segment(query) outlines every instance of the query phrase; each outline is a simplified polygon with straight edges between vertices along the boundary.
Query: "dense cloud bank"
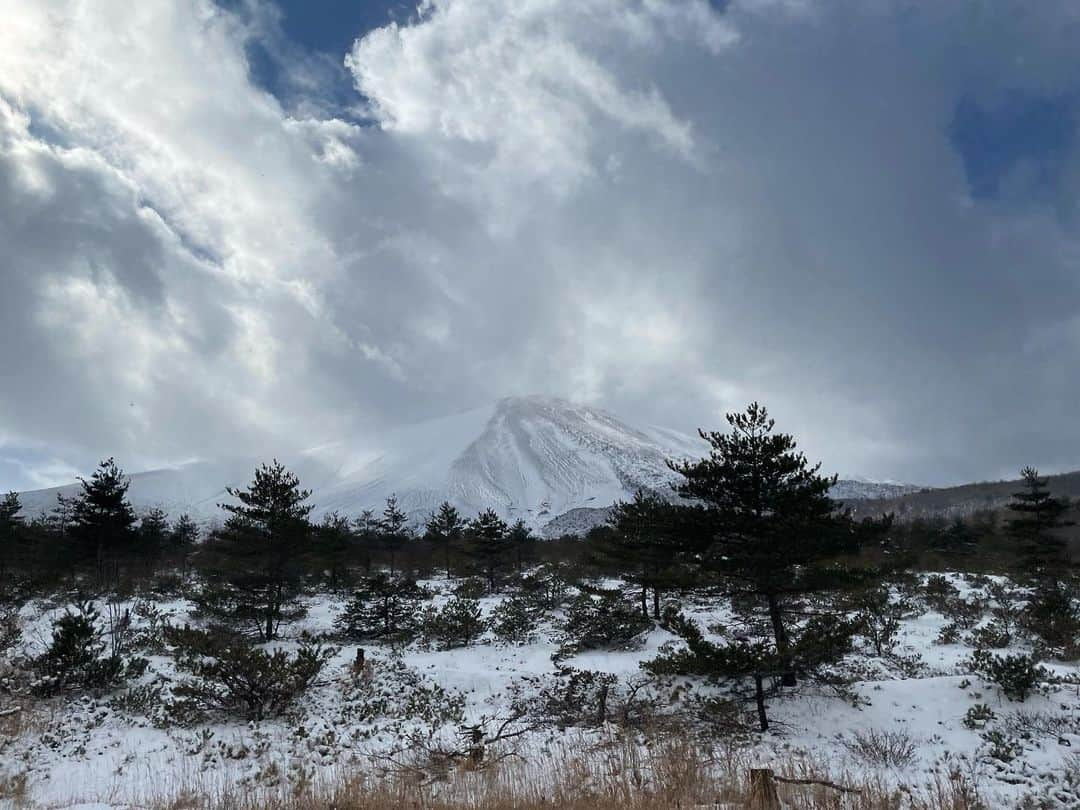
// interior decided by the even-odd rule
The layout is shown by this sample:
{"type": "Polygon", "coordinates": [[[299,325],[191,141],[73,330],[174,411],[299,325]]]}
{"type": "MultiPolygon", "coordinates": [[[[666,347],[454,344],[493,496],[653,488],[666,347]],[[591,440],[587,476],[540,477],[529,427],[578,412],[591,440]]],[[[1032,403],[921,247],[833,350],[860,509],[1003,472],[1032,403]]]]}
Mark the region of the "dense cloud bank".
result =
{"type": "Polygon", "coordinates": [[[506,394],[545,393],[592,401],[637,420],[691,428],[758,397],[833,470],[933,483],[1003,475],[1030,461],[1051,470],[1077,466],[1080,323],[1076,196],[1080,175],[1075,116],[1079,11],[1068,1],[1026,4],[771,1],[607,0],[434,0],[409,19],[362,33],[342,60],[355,85],[349,109],[329,102],[320,71],[298,61],[288,98],[274,96],[253,79],[250,45],[269,34],[265,15],[209,3],[0,0],[0,268],[0,487],[50,484],[110,452],[135,469],[202,456],[284,453],[337,437],[475,406],[506,394]],[[966,123],[1008,128],[1018,98],[1060,109],[1063,135],[987,162],[966,123]]]}

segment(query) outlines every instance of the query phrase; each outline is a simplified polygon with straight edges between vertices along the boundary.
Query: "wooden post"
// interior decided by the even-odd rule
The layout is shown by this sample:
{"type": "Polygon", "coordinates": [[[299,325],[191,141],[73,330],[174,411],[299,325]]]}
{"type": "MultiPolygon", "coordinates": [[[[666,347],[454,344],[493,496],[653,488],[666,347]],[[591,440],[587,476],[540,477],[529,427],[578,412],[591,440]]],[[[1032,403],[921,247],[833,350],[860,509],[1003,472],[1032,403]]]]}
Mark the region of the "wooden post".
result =
{"type": "Polygon", "coordinates": [[[750,791],[746,806],[747,810],[781,810],[775,782],[773,778],[773,771],[769,769],[750,769],[750,791]]]}

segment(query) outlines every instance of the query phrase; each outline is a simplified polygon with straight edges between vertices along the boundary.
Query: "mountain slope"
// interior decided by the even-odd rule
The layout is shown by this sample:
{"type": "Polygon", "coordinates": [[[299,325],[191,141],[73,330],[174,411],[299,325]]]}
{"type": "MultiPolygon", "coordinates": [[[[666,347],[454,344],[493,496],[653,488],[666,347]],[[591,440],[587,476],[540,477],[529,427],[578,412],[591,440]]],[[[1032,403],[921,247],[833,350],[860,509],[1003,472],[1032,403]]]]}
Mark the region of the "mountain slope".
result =
{"type": "MultiPolygon", "coordinates": [[[[856,516],[876,516],[890,512],[901,520],[936,517],[952,518],[969,516],[979,511],[1002,509],[1012,500],[1012,495],[1023,488],[1020,480],[971,483],[958,486],[919,490],[912,492],[854,501],[850,504],[856,516]]],[[[1080,498],[1080,471],[1047,476],[1049,490],[1053,496],[1073,499],[1080,498]]]]}
{"type": "MultiPolygon", "coordinates": [[[[317,447],[285,462],[313,492],[317,515],[334,510],[352,516],[367,508],[380,510],[387,497],[395,493],[401,506],[417,524],[447,499],[468,517],[489,506],[509,520],[522,519],[537,529],[554,517],[575,508],[606,505],[630,497],[637,488],[666,489],[673,476],[664,463],[669,458],[701,455],[705,447],[699,440],[666,429],[633,427],[600,409],[556,399],[534,396],[503,399],[488,407],[387,431],[378,436],[360,436],[317,447]]],[[[224,487],[247,484],[259,459],[231,459],[219,461],[204,461],[132,475],[129,496],[139,511],[159,506],[174,516],[186,511],[205,523],[222,517],[218,504],[229,499],[224,487]]],[[[23,493],[24,512],[31,515],[55,507],[57,494],[74,495],[79,486],[73,486],[23,493]]]]}
{"type": "MultiPolygon", "coordinates": [[[[666,465],[666,459],[700,457],[708,451],[703,440],[661,427],[633,427],[601,409],[552,398],[533,396],[503,399],[487,407],[382,432],[340,440],[282,460],[313,493],[316,517],[333,510],[352,517],[367,508],[379,511],[391,494],[418,525],[446,499],[468,517],[491,507],[507,520],[521,519],[536,530],[551,524],[545,534],[580,533],[606,518],[611,503],[631,498],[639,487],[668,493],[676,476],[666,465]]],[[[139,512],[159,506],[175,517],[185,511],[204,523],[222,518],[218,504],[229,501],[226,486],[245,486],[257,464],[268,459],[240,458],[204,461],[132,475],[129,496],[139,512]]],[[[845,479],[834,490],[842,499],[898,494],[898,486],[845,479]]],[[[24,511],[30,515],[55,507],[57,494],[74,495],[78,484],[23,494],[24,511]]]]}

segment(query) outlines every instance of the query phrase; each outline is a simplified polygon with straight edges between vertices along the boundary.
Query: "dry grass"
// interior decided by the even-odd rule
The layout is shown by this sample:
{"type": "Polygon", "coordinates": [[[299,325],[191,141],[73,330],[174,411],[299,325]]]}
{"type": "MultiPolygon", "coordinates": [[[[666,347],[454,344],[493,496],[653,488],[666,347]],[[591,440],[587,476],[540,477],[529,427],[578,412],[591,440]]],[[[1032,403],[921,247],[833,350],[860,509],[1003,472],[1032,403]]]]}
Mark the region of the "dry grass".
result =
{"type": "MultiPolygon", "coordinates": [[[[320,783],[256,793],[242,789],[192,789],[170,799],[152,803],[153,810],[343,810],[571,810],[689,810],[693,808],[741,808],[746,806],[750,763],[743,752],[704,747],[674,736],[643,746],[615,737],[594,745],[568,740],[553,746],[549,754],[528,759],[508,759],[493,767],[455,769],[438,781],[425,780],[420,773],[350,772],[320,783]]],[[[817,763],[795,758],[774,767],[777,773],[791,778],[829,781],[858,789],[858,793],[847,793],[819,785],[778,785],[783,807],[821,810],[984,810],[985,806],[967,781],[954,774],[923,785],[897,788],[880,779],[857,778],[849,774],[831,774],[817,763]]]]}

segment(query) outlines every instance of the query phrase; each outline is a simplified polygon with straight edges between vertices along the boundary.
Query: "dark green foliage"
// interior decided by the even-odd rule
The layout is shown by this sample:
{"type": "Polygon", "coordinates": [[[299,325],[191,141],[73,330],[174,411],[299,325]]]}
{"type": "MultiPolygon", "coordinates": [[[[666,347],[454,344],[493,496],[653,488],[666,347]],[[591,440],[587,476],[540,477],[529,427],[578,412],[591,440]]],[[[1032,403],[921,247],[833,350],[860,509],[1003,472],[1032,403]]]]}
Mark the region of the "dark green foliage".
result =
{"type": "Polygon", "coordinates": [[[975,629],[971,634],[969,642],[972,646],[982,649],[1002,649],[1010,646],[1013,638],[1011,633],[1001,620],[995,618],[987,625],[975,629]]]}
{"type": "Polygon", "coordinates": [[[200,531],[198,526],[189,514],[184,513],[177,519],[172,528],[170,540],[172,544],[175,548],[185,550],[193,548],[199,539],[200,531]]]}
{"type": "MultiPolygon", "coordinates": [[[[856,523],[827,496],[837,478],[819,475],[820,464],[811,467],[791,436],[776,432],[765,408],[753,402],[744,413],[727,414],[731,433],[700,432],[711,447],[710,457],[698,461],[669,464],[686,479],[676,488],[680,495],[703,503],[713,539],[701,552],[705,569],[721,578],[731,594],[758,596],[771,625],[776,651],[782,662],[791,658],[790,615],[802,597],[856,585],[866,578],[841,561],[888,528],[888,523],[856,523]]],[[[785,684],[794,685],[794,669],[785,665],[785,684]]]]}
{"type": "Polygon", "coordinates": [[[408,641],[418,633],[418,614],[420,603],[430,595],[412,580],[404,577],[395,577],[382,571],[362,580],[336,623],[339,632],[352,640],[408,641]]]}
{"type": "Polygon", "coordinates": [[[901,611],[899,605],[892,599],[888,586],[879,586],[861,591],[855,595],[852,605],[856,612],[856,617],[859,623],[859,633],[871,643],[877,655],[881,656],[893,650],[900,624],[901,611]]]}
{"type": "Polygon", "coordinates": [[[518,594],[537,610],[543,612],[556,609],[564,603],[568,587],[566,567],[556,564],[546,564],[519,578],[517,582],[518,594]]]}
{"type": "Polygon", "coordinates": [[[459,546],[466,526],[457,509],[447,502],[443,502],[436,513],[427,521],[425,537],[428,541],[434,544],[441,550],[447,578],[451,577],[451,553],[459,546]]]}
{"type": "Polygon", "coordinates": [[[350,566],[355,548],[355,537],[350,520],[336,512],[327,513],[314,531],[312,551],[315,562],[322,575],[322,579],[329,588],[335,591],[346,586],[350,579],[350,566]]]}
{"type": "Polygon", "coordinates": [[[513,644],[526,644],[535,639],[537,623],[541,613],[531,601],[519,595],[515,595],[500,602],[492,612],[490,620],[491,629],[498,639],[513,644]]]}
{"type": "Polygon", "coordinates": [[[337,652],[337,648],[327,647],[307,636],[302,637],[297,651],[291,655],[282,649],[266,650],[255,646],[242,636],[218,630],[203,630],[186,627],[166,629],[166,640],[172,647],[178,670],[194,676],[173,687],[173,693],[178,699],[172,708],[175,716],[191,720],[199,718],[207,712],[220,712],[257,721],[280,714],[313,685],[327,663],[337,652]]]}
{"type": "Polygon", "coordinates": [[[1063,657],[1067,660],[1075,660],[1080,654],[1080,596],[1074,583],[1063,581],[1041,583],[1032,593],[1020,616],[1021,625],[1041,641],[1049,654],[1063,657]]]}
{"type": "Polygon", "coordinates": [[[0,610],[0,660],[4,660],[22,639],[22,633],[17,610],[0,610]]]}
{"type": "Polygon", "coordinates": [[[467,527],[465,537],[465,550],[477,575],[484,579],[489,593],[494,591],[499,577],[510,565],[510,554],[513,548],[508,525],[493,510],[488,509],[478,515],[467,527]]]}
{"type": "Polygon", "coordinates": [[[23,522],[20,514],[22,507],[17,492],[9,492],[0,499],[0,574],[15,560],[13,552],[15,548],[17,531],[22,528],[23,522]]]}
{"type": "Polygon", "coordinates": [[[564,640],[559,653],[564,655],[592,649],[613,649],[629,647],[640,635],[652,628],[653,624],[641,611],[618,590],[598,590],[594,593],[583,593],[573,599],[567,609],[564,627],[564,640]]]}
{"type": "Polygon", "coordinates": [[[679,517],[681,510],[658,496],[639,490],[632,501],[616,504],[607,531],[591,532],[587,539],[595,561],[606,570],[614,570],[640,589],[641,610],[644,616],[649,616],[648,592],[652,591],[652,610],[654,619],[659,620],[662,592],[678,582],[680,555],[684,550],[684,535],[680,532],[679,517]]]}
{"type": "Polygon", "coordinates": [[[486,629],[486,623],[483,618],[480,603],[474,599],[456,596],[449,599],[441,608],[429,607],[422,612],[420,622],[424,640],[429,644],[438,644],[444,650],[467,646],[475,642],[486,629]]]}
{"type": "Polygon", "coordinates": [[[932,548],[941,554],[948,556],[966,556],[975,552],[979,544],[979,535],[977,531],[966,523],[963,519],[958,517],[947,527],[936,533],[931,542],[932,548]]]}
{"type": "Polygon", "coordinates": [[[281,624],[304,615],[299,600],[302,579],[310,564],[311,526],[307,518],[313,506],[305,503],[311,491],[301,489],[298,478],[276,462],[258,468],[249,489],[228,489],[229,494],[240,501],[239,505],[221,504],[230,516],[223,527],[206,542],[195,560],[207,584],[197,596],[197,603],[202,611],[234,629],[257,634],[264,642],[276,638],[281,624]]]}
{"type": "Polygon", "coordinates": [[[924,599],[929,607],[943,614],[947,613],[949,603],[959,598],[960,594],[959,589],[947,578],[938,574],[931,574],[926,580],[922,588],[924,599]]]}
{"type": "Polygon", "coordinates": [[[1026,557],[1032,574],[1038,578],[1055,578],[1058,574],[1055,564],[1060,565],[1063,560],[1066,547],[1065,541],[1055,532],[1068,524],[1062,519],[1069,506],[1067,500],[1053,497],[1048,490],[1047,479],[1039,477],[1038,470],[1026,466],[1021,472],[1024,489],[1013,494],[1013,499],[1008,508],[1015,515],[1008,520],[1006,525],[1009,535],[1017,541],[1026,557]]]}
{"type": "Polygon", "coordinates": [[[536,699],[533,711],[543,719],[555,722],[560,729],[577,726],[595,726],[607,721],[611,694],[618,680],[613,674],[560,666],[555,675],[540,692],[536,699]]]}
{"type": "Polygon", "coordinates": [[[802,678],[821,674],[825,667],[838,661],[852,650],[852,638],[860,627],[859,621],[828,614],[814,617],[796,630],[783,657],[768,640],[741,636],[721,644],[707,639],[697,624],[670,607],[665,614],[665,625],[686,644],[684,648],[666,649],[654,660],[643,664],[643,668],[656,675],[693,675],[707,678],[715,682],[727,682],[737,690],[744,685],[751,687],[761,730],[767,730],[769,726],[764,698],[777,688],[775,677],[792,671],[802,678]]]}
{"type": "Polygon", "coordinates": [[[770,644],[763,640],[754,641],[744,637],[722,644],[708,640],[697,623],[670,607],[664,616],[665,626],[685,643],[685,647],[665,650],[656,658],[642,665],[645,670],[658,675],[697,675],[716,681],[744,678],[759,673],[772,673],[780,667],[780,662],[770,644]]]}
{"type": "Polygon", "coordinates": [[[516,570],[520,573],[526,563],[530,559],[536,539],[529,528],[523,520],[519,519],[510,526],[507,533],[507,542],[516,570]]]}
{"type": "Polygon", "coordinates": [[[104,690],[117,686],[127,679],[140,676],[147,666],[146,658],[124,658],[114,639],[113,649],[109,650],[99,611],[90,602],[78,602],[75,611],[69,609],[54,621],[51,640],[48,649],[33,661],[33,667],[38,677],[34,687],[39,694],[53,695],[72,690],[104,690]]]}
{"type": "MultiPolygon", "coordinates": [[[[129,482],[113,458],[102,461],[90,480],[80,478],[81,492],[71,503],[71,532],[81,548],[83,556],[95,563],[100,581],[116,580],[120,559],[133,551],[137,535],[134,528],[137,518],[127,496],[129,482]]],[[[64,501],[58,503],[63,508],[64,501]]]]}
{"type": "Polygon", "coordinates": [[[186,573],[189,557],[195,549],[201,535],[200,526],[186,513],[181,515],[174,523],[166,541],[165,559],[186,573]]]}
{"type": "Polygon", "coordinates": [[[142,516],[137,532],[138,536],[137,541],[141,555],[148,561],[154,561],[165,551],[170,538],[171,531],[165,511],[159,508],[153,508],[142,516]]]}
{"type": "Polygon", "coordinates": [[[1046,668],[1041,666],[1035,657],[1021,654],[1013,654],[1002,656],[996,656],[985,650],[976,650],[970,662],[971,671],[998,685],[1008,698],[1022,702],[1042,683],[1047,681],[1051,674],[1046,668]]]}
{"type": "Polygon", "coordinates": [[[352,527],[355,545],[355,555],[357,560],[367,572],[371,571],[373,560],[373,553],[379,546],[381,534],[380,523],[373,510],[365,509],[353,520],[352,527]]]}
{"type": "Polygon", "coordinates": [[[14,576],[9,573],[13,568],[26,566],[25,553],[22,542],[24,531],[23,519],[20,513],[22,508],[17,492],[9,492],[0,499],[0,602],[13,597],[15,588],[14,576]]]}
{"type": "Polygon", "coordinates": [[[391,573],[395,572],[396,558],[412,535],[408,525],[408,515],[398,507],[396,495],[392,495],[388,498],[381,518],[378,522],[379,542],[383,549],[389,556],[391,573]]]}

